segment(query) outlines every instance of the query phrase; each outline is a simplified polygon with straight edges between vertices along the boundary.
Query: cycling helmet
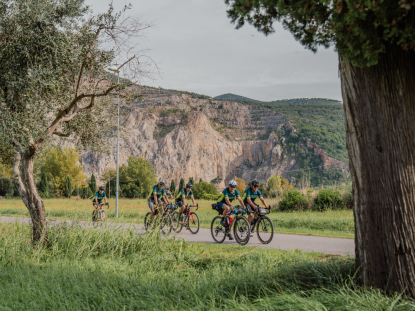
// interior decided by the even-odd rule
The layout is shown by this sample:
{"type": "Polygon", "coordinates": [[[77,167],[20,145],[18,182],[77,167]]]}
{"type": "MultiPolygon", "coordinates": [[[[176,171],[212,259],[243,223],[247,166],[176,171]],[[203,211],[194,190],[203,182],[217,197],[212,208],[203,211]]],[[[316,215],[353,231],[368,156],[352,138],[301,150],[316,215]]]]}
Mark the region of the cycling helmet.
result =
{"type": "Polygon", "coordinates": [[[229,181],[229,186],[236,187],[237,186],[237,182],[236,181],[232,179],[232,180],[229,181]]]}
{"type": "Polygon", "coordinates": [[[191,183],[187,183],[186,186],[186,188],[192,188],[192,184],[191,183]]]}
{"type": "Polygon", "coordinates": [[[166,184],[165,187],[168,191],[170,189],[170,185],[168,184],[166,184]]]}
{"type": "Polygon", "coordinates": [[[165,181],[162,179],[160,179],[158,183],[162,183],[165,184],[165,181]]]}
{"type": "Polygon", "coordinates": [[[100,186],[99,189],[100,190],[104,191],[103,190],[105,189],[104,186],[100,186]]]}
{"type": "Polygon", "coordinates": [[[258,181],[254,179],[253,181],[252,179],[251,185],[254,186],[259,186],[259,182],[258,181]]]}

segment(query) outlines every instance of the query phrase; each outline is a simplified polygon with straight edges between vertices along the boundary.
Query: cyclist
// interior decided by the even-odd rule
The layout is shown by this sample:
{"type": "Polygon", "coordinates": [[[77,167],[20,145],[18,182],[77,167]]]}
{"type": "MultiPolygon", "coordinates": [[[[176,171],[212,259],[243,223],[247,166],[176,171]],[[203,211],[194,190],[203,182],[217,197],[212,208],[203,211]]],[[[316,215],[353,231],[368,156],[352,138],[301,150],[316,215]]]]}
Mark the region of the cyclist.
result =
{"type": "MultiPolygon", "coordinates": [[[[255,217],[258,217],[258,211],[259,205],[255,203],[255,199],[259,198],[263,204],[265,208],[269,209],[269,207],[266,203],[259,189],[259,182],[255,179],[251,181],[251,186],[246,189],[242,198],[246,206],[247,211],[249,215],[248,216],[248,222],[251,226],[252,217],[253,218],[255,212],[255,217]]],[[[252,233],[253,231],[253,227],[251,231],[252,233]]]]}
{"type": "Polygon", "coordinates": [[[191,199],[194,206],[196,205],[192,189],[192,185],[191,183],[187,183],[184,189],[182,189],[179,193],[176,198],[176,203],[180,208],[180,209],[179,213],[182,214],[186,205],[186,198],[191,199]]]}
{"type": "Polygon", "coordinates": [[[151,211],[151,214],[150,221],[152,221],[154,217],[155,213],[155,208],[158,204],[161,199],[167,204],[169,204],[164,186],[166,182],[162,179],[160,179],[158,183],[153,188],[148,197],[148,205],[151,211]]]}
{"type": "Polygon", "coordinates": [[[105,201],[105,203],[107,203],[106,194],[104,191],[104,187],[102,186],[100,186],[98,191],[96,192],[92,202],[93,202],[94,209],[93,216],[93,220],[95,220],[95,215],[97,214],[99,205],[102,204],[102,199],[106,200],[105,201]]]}
{"type": "Polygon", "coordinates": [[[168,184],[165,185],[166,194],[167,198],[169,198],[173,200],[174,200],[173,194],[171,193],[170,189],[170,185],[168,184]]]}
{"type": "MultiPolygon", "coordinates": [[[[245,207],[244,203],[240,196],[239,191],[236,189],[237,183],[235,180],[230,180],[229,183],[228,187],[224,189],[220,197],[218,198],[217,207],[218,212],[222,212],[222,216],[221,224],[228,230],[229,226],[227,218],[227,212],[234,211],[234,207],[230,203],[236,198],[245,209],[245,207]]],[[[234,240],[233,239],[229,232],[227,232],[227,234],[230,240],[234,240]]]]}

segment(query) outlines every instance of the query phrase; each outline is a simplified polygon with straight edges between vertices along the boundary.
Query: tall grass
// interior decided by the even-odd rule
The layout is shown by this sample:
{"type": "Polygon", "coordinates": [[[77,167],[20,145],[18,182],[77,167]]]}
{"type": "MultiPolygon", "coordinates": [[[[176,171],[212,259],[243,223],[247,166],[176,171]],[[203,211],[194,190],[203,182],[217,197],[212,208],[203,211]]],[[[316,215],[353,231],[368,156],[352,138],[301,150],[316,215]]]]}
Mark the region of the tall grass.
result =
{"type": "Polygon", "coordinates": [[[323,256],[316,253],[259,249],[220,245],[193,244],[173,239],[160,239],[156,234],[139,236],[129,231],[99,230],[83,230],[79,228],[63,226],[49,229],[51,246],[31,247],[30,227],[16,224],[10,225],[0,224],[0,310],[414,310],[415,303],[398,295],[387,297],[377,290],[364,289],[353,285],[354,261],[349,258],[323,256]]]}

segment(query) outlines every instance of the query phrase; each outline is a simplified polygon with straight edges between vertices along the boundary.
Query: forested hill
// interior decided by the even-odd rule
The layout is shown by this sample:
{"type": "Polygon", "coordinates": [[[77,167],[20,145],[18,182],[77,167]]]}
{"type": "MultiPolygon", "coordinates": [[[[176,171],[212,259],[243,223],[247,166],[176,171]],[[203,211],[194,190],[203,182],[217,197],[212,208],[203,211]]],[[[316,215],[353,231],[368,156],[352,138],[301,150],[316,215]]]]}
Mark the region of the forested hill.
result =
{"type": "Polygon", "coordinates": [[[236,101],[241,102],[248,102],[257,103],[261,103],[261,101],[256,100],[245,97],[238,95],[230,93],[228,93],[226,94],[220,95],[213,98],[213,99],[218,100],[236,101]]]}
{"type": "Polygon", "coordinates": [[[234,94],[230,93],[225,94],[214,97],[214,99],[219,100],[223,100],[243,102],[250,103],[260,103],[266,106],[276,104],[300,105],[316,105],[337,104],[341,104],[341,102],[337,100],[321,98],[301,98],[289,99],[270,101],[261,101],[234,94]]]}

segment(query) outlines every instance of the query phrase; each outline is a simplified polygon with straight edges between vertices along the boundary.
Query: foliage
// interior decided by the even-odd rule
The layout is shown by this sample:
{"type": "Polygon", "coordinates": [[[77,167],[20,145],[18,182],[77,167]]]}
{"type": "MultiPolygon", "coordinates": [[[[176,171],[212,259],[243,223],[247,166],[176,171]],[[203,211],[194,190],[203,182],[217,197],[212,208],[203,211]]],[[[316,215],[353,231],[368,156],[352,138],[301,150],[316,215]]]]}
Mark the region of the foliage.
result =
{"type": "Polygon", "coordinates": [[[238,178],[235,179],[237,183],[237,187],[236,188],[242,196],[245,191],[247,187],[247,186],[244,179],[236,177],[238,178]]]}
{"type": "Polygon", "coordinates": [[[322,211],[330,209],[338,209],[342,208],[344,203],[339,191],[330,189],[323,189],[321,190],[320,190],[317,196],[314,200],[313,210],[320,211],[322,211]]]}
{"type": "Polygon", "coordinates": [[[178,191],[180,191],[185,188],[185,182],[183,178],[181,178],[180,181],[178,191]]]}
{"type": "Polygon", "coordinates": [[[192,177],[190,177],[188,183],[192,184],[193,186],[194,184],[194,178],[192,177]]]}
{"type": "Polygon", "coordinates": [[[290,185],[289,181],[280,176],[276,175],[275,175],[271,177],[270,177],[267,182],[268,184],[268,188],[271,192],[272,191],[279,193],[277,194],[280,195],[285,192],[294,188],[293,185],[290,185]]]}
{"type": "Polygon", "coordinates": [[[14,190],[14,186],[10,178],[2,176],[0,176],[0,196],[13,195],[14,190]]]}
{"type": "Polygon", "coordinates": [[[83,187],[79,189],[79,194],[82,199],[88,199],[92,198],[95,194],[95,191],[93,194],[90,187],[83,187]]]}
{"type": "Polygon", "coordinates": [[[47,176],[45,172],[42,172],[41,179],[39,183],[38,188],[39,194],[40,194],[42,198],[48,198],[49,196],[49,186],[47,176]]]}
{"type": "Polygon", "coordinates": [[[134,198],[138,198],[140,197],[140,193],[139,188],[136,183],[131,182],[131,183],[122,184],[120,185],[121,193],[121,197],[126,198],[130,198],[130,199],[134,198]]]}
{"type": "Polygon", "coordinates": [[[94,174],[92,174],[89,184],[89,188],[90,188],[92,193],[95,194],[97,190],[96,178],[95,178],[94,174]]]}
{"type": "Polygon", "coordinates": [[[175,182],[176,181],[172,180],[170,186],[170,190],[173,195],[176,194],[176,187],[175,182]]]}
{"type": "Polygon", "coordinates": [[[104,181],[108,181],[116,178],[116,169],[112,168],[108,168],[100,177],[100,179],[104,181]]]}
{"type": "Polygon", "coordinates": [[[213,184],[207,182],[201,181],[201,182],[194,184],[192,189],[194,194],[195,199],[203,199],[212,200],[212,196],[214,201],[217,199],[219,195],[216,188],[213,184]]]}
{"type": "Polygon", "coordinates": [[[85,185],[86,176],[83,172],[82,167],[79,163],[80,157],[77,149],[68,147],[62,148],[48,148],[46,149],[44,162],[40,169],[43,172],[47,175],[47,179],[53,183],[55,190],[59,195],[63,194],[65,187],[65,180],[68,175],[72,182],[72,183],[76,183],[80,182],[81,185],[85,185]]]}
{"type": "Polygon", "coordinates": [[[71,198],[73,189],[72,188],[72,184],[71,180],[68,175],[68,177],[66,179],[65,187],[64,192],[64,196],[67,198],[71,198]]]}
{"type": "Polygon", "coordinates": [[[358,0],[352,1],[340,1],[292,0],[288,1],[274,0],[265,0],[251,1],[237,0],[233,1],[227,0],[225,1],[229,6],[228,15],[239,29],[246,21],[266,35],[274,31],[273,26],[274,21],[282,21],[284,28],[289,30],[302,45],[316,53],[318,46],[328,47],[334,44],[340,55],[357,66],[371,66],[377,64],[380,54],[384,53],[387,45],[392,44],[400,46],[404,50],[415,49],[415,26],[412,22],[415,15],[415,5],[409,1],[383,1],[379,2],[358,0]]]}
{"type": "Polygon", "coordinates": [[[153,166],[149,161],[150,160],[140,157],[136,158],[130,155],[126,164],[121,165],[119,171],[120,176],[120,180],[123,183],[127,183],[131,184],[128,187],[122,186],[126,189],[130,189],[129,192],[134,186],[137,187],[138,180],[140,181],[142,188],[136,190],[143,195],[146,191],[150,191],[152,187],[157,181],[157,176],[153,166]]]}
{"type": "Polygon", "coordinates": [[[175,125],[168,125],[158,124],[156,128],[153,133],[153,136],[155,140],[158,140],[164,137],[169,133],[173,131],[175,127],[175,125]]]}
{"type": "Polygon", "coordinates": [[[306,198],[304,196],[300,191],[293,189],[295,190],[290,190],[286,192],[283,196],[282,200],[279,202],[278,209],[281,211],[292,211],[303,210],[307,208],[308,202],[306,198]]]}

